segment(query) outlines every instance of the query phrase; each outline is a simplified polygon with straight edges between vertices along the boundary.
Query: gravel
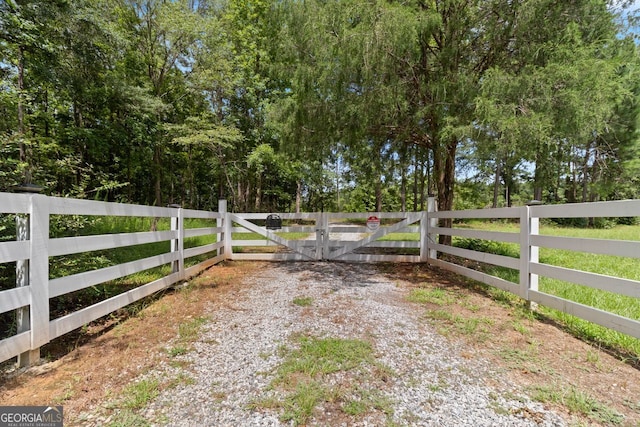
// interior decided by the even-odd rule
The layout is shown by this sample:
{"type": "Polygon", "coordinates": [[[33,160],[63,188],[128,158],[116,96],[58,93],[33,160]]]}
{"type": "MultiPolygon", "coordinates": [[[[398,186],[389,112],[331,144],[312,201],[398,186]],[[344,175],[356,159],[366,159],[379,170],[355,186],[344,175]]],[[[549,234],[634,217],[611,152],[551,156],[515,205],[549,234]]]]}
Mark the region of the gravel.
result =
{"type": "Polygon", "coordinates": [[[421,316],[423,309],[406,301],[407,289],[380,274],[374,264],[310,263],[272,263],[246,281],[245,285],[223,304],[210,307],[210,321],[204,326],[192,352],[173,358],[174,363],[163,365],[146,375],[167,379],[176,378],[175,385],[167,388],[142,411],[141,415],[155,425],[188,426],[267,426],[293,425],[291,421],[282,422],[282,408],[256,404],[270,398],[282,401],[288,391],[272,385],[278,367],[283,361],[282,348],[294,348],[298,335],[365,340],[372,344],[378,364],[392,373],[388,378],[373,375],[355,385],[350,382],[349,372],[331,375],[326,381],[361,390],[373,390],[389,404],[387,410],[371,409],[362,415],[351,417],[340,410],[340,404],[327,402],[318,406],[307,424],[312,425],[378,426],[383,425],[454,426],[559,426],[567,425],[558,414],[545,410],[540,404],[532,402],[464,344],[452,342],[438,334],[421,316]],[[313,303],[307,308],[292,303],[295,297],[310,297],[313,303]]]}

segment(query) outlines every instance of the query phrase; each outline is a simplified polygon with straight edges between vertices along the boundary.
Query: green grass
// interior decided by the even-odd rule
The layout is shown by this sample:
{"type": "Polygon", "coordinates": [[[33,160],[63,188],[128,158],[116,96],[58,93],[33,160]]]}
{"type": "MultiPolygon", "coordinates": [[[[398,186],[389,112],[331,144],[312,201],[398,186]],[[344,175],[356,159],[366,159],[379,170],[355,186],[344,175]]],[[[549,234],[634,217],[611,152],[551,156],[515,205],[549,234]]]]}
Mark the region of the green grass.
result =
{"type": "Polygon", "coordinates": [[[316,408],[325,403],[335,403],[344,414],[353,417],[358,417],[373,410],[379,410],[388,415],[392,413],[392,404],[377,390],[360,387],[366,378],[389,375],[389,370],[376,362],[371,344],[365,341],[354,339],[322,338],[306,336],[298,336],[294,348],[281,347],[281,354],[285,360],[277,367],[272,386],[284,389],[284,398],[269,397],[255,402],[250,406],[254,408],[282,409],[281,420],[285,422],[291,422],[295,425],[302,425],[308,422],[316,408]],[[352,379],[342,380],[340,384],[334,384],[327,380],[329,376],[339,372],[349,372],[352,379]]]}
{"type": "MultiPolygon", "coordinates": [[[[52,258],[50,265],[50,274],[51,278],[61,277],[96,269],[125,263],[169,252],[170,248],[170,241],[152,243],[115,248],[107,250],[73,254],[52,258]]],[[[75,228],[64,228],[65,222],[51,227],[51,237],[87,236],[92,235],[130,233],[150,231],[154,225],[154,218],[124,217],[88,217],[83,221],[77,220],[72,223],[75,228]]],[[[162,277],[170,272],[170,266],[161,266],[141,272],[116,280],[115,283],[128,283],[139,285],[162,277]]],[[[184,242],[185,249],[215,243],[216,235],[209,235],[186,238],[184,242]]],[[[209,227],[215,226],[211,220],[199,219],[185,219],[185,229],[209,227]]],[[[185,260],[185,266],[194,265],[209,258],[208,254],[197,256],[185,260]]],[[[161,217],[155,224],[155,229],[159,231],[169,230],[169,220],[161,217]]],[[[54,222],[58,223],[68,219],[58,215],[54,222]]]]}
{"type": "Polygon", "coordinates": [[[397,232],[395,233],[389,233],[382,237],[380,241],[420,241],[420,233],[397,232]]]}
{"type": "Polygon", "coordinates": [[[411,291],[408,297],[409,301],[423,304],[428,303],[440,306],[449,305],[456,301],[457,298],[455,294],[444,289],[438,288],[431,289],[417,288],[411,291]]]}
{"type": "Polygon", "coordinates": [[[168,349],[167,351],[170,357],[176,357],[187,353],[191,349],[190,345],[198,336],[202,328],[209,319],[205,317],[200,316],[182,323],[178,327],[178,338],[174,346],[168,349]]]}
{"type": "Polygon", "coordinates": [[[113,415],[107,425],[111,427],[147,426],[152,424],[142,416],[136,412],[145,407],[160,394],[160,384],[158,380],[154,379],[147,379],[129,385],[123,390],[121,398],[116,402],[111,405],[107,408],[113,410],[113,415]]]}
{"type": "Polygon", "coordinates": [[[123,407],[128,409],[137,410],[144,408],[147,404],[158,396],[160,392],[160,382],[154,379],[143,380],[130,385],[126,387],[123,393],[123,407]]]}
{"type": "MultiPolygon", "coordinates": [[[[539,258],[541,263],[617,277],[640,281],[640,265],[637,258],[610,256],[546,248],[540,248],[539,258]]],[[[546,293],[633,319],[640,319],[640,299],[620,295],[550,278],[539,277],[539,289],[546,293]]],[[[560,322],[576,335],[604,346],[621,350],[637,361],[640,360],[640,340],[549,308],[540,307],[540,312],[549,317],[560,322]]],[[[618,226],[608,229],[588,229],[559,227],[542,224],[540,234],[544,235],[617,240],[633,240],[640,241],[640,226],[618,226]]],[[[453,238],[454,246],[514,257],[519,257],[519,246],[514,244],[476,239],[453,238]]],[[[459,227],[494,231],[519,232],[519,225],[510,223],[473,221],[459,227]]],[[[484,266],[483,269],[488,273],[516,283],[520,280],[517,271],[495,266],[484,266]]]]}
{"type": "Polygon", "coordinates": [[[344,371],[352,369],[363,363],[373,361],[371,344],[366,341],[331,338],[300,337],[299,348],[290,351],[285,361],[279,368],[276,383],[288,382],[296,374],[302,374],[312,378],[329,374],[339,371],[344,371]]]}
{"type": "Polygon", "coordinates": [[[563,405],[572,413],[580,414],[601,423],[608,425],[619,425],[623,422],[624,418],[621,414],[594,399],[594,398],[572,386],[568,386],[560,384],[555,384],[549,386],[539,387],[535,387],[531,390],[533,399],[545,403],[549,402],[563,405]]]}
{"type": "Polygon", "coordinates": [[[292,300],[293,304],[298,306],[305,307],[311,306],[313,302],[313,298],[311,297],[297,297],[292,300]]]}

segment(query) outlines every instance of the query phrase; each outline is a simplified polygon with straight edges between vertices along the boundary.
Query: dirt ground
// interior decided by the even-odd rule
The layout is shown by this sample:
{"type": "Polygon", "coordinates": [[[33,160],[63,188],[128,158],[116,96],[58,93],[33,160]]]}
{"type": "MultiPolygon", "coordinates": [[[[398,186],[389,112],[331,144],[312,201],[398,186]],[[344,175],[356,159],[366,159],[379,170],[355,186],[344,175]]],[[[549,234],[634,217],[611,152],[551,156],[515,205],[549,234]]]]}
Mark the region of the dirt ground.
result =
{"type": "MultiPolygon", "coordinates": [[[[422,303],[406,302],[425,312],[424,318],[451,340],[464,340],[469,346],[469,358],[483,357],[488,359],[511,381],[520,385],[530,396],[542,398],[546,405],[564,414],[570,425],[607,425],[640,426],[640,370],[622,357],[592,346],[566,333],[558,325],[523,314],[524,310],[493,300],[483,287],[475,286],[460,277],[423,265],[385,264],[375,268],[397,281],[399,287],[424,289],[446,297],[422,303]],[[583,401],[591,411],[581,412],[574,401],[583,401]]],[[[152,368],[160,361],[169,359],[168,348],[178,335],[179,324],[206,315],[207,307],[228,304],[242,285],[243,277],[269,267],[265,263],[228,262],[213,267],[191,281],[190,286],[168,291],[129,310],[118,313],[56,341],[42,351],[48,362],[25,370],[10,370],[0,373],[0,405],[64,405],[65,425],[81,425],[79,415],[105,405],[134,379],[152,368]]],[[[501,380],[501,376],[487,379],[488,384],[501,380]]]]}

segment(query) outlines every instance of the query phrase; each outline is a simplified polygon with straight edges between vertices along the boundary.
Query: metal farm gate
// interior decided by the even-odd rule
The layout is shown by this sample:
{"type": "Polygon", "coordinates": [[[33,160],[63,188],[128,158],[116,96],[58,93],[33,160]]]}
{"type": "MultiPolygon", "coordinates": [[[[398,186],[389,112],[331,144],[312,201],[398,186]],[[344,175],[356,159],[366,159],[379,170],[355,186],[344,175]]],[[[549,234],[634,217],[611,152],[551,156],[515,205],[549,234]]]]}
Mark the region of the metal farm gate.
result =
{"type": "Polygon", "coordinates": [[[225,246],[225,258],[232,260],[259,260],[314,261],[324,260],[372,262],[425,262],[427,258],[427,212],[397,212],[393,213],[318,213],[282,214],[226,213],[228,218],[226,232],[234,237],[225,246]]]}

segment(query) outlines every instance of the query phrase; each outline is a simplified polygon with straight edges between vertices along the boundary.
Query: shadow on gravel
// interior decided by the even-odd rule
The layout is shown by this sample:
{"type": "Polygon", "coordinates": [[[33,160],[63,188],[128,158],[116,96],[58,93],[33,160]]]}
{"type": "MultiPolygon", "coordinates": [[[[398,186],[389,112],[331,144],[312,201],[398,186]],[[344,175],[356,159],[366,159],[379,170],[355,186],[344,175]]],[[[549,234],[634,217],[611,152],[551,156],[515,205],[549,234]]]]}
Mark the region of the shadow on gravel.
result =
{"type": "Polygon", "coordinates": [[[284,262],[282,263],[274,264],[273,268],[283,269],[294,274],[306,273],[309,280],[322,281],[326,281],[334,284],[339,287],[368,287],[378,282],[379,278],[380,272],[376,266],[369,264],[341,263],[337,262],[284,262]]]}

